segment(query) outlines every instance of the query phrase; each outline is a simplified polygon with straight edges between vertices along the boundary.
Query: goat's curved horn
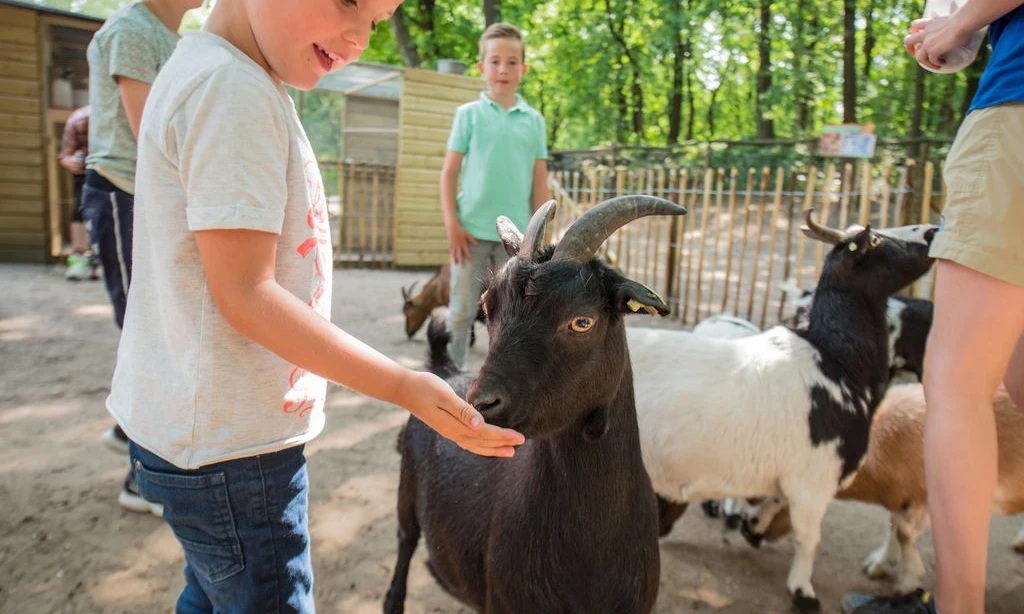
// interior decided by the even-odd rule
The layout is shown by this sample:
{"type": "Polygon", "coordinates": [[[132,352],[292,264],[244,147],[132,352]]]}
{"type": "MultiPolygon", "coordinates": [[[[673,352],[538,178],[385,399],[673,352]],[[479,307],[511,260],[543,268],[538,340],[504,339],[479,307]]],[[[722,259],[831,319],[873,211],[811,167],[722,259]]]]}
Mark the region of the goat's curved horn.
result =
{"type": "Polygon", "coordinates": [[[847,236],[844,232],[818,223],[813,219],[814,208],[809,208],[804,211],[805,226],[800,227],[804,234],[810,238],[821,241],[828,244],[835,244],[843,240],[847,236]]]}
{"type": "Polygon", "coordinates": [[[402,287],[403,298],[408,301],[413,295],[414,289],[418,281],[414,281],[408,288],[402,287]]]}
{"type": "Polygon", "coordinates": [[[525,259],[536,260],[543,248],[543,240],[545,228],[548,222],[555,216],[556,200],[548,200],[532,216],[522,237],[518,256],[525,259]]]}
{"type": "Polygon", "coordinates": [[[607,238],[618,229],[630,222],[639,218],[652,215],[682,215],[687,213],[687,208],[663,199],[646,195],[627,195],[606,200],[587,211],[568,228],[554,253],[552,260],[562,260],[582,262],[590,261],[607,238]]]}

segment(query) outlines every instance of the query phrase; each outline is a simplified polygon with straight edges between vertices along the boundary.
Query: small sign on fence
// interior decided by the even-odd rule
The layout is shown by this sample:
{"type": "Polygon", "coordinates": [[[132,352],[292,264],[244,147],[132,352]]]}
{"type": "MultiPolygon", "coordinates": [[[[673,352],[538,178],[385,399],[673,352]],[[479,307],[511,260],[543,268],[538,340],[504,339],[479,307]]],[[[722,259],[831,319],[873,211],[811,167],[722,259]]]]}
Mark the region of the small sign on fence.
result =
{"type": "Polygon", "coordinates": [[[842,124],[842,125],[826,125],[818,142],[817,154],[828,157],[865,158],[871,158],[874,154],[877,137],[874,133],[875,124],[842,124]]]}

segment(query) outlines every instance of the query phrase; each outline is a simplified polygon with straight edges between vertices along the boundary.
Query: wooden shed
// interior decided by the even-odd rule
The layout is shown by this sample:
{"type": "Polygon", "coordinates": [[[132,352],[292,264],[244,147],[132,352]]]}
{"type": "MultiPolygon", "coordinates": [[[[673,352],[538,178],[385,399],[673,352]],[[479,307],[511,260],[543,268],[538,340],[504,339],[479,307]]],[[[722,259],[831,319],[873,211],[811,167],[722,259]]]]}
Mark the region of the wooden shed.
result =
{"type": "Polygon", "coordinates": [[[324,164],[337,164],[337,193],[340,198],[340,218],[337,222],[336,256],[340,264],[369,264],[415,267],[440,265],[448,259],[448,249],[440,210],[439,179],[454,112],[459,105],[478,99],[484,85],[480,79],[461,75],[365,63],[357,63],[323,78],[316,88],[341,92],[345,96],[340,160],[324,164]]]}
{"type": "Polygon", "coordinates": [[[435,266],[445,263],[450,255],[440,210],[439,178],[447,147],[447,142],[455,110],[463,104],[477,99],[483,87],[482,81],[478,78],[439,73],[423,70],[406,70],[404,77],[400,114],[400,139],[395,191],[396,213],[395,225],[394,262],[395,266],[435,266]]]}
{"type": "Polygon", "coordinates": [[[104,20],[11,0],[0,0],[0,261],[46,262],[60,255],[72,211],[70,178],[56,159],[64,124],[75,107],[74,103],[59,108],[50,98],[53,80],[63,77],[70,81],[78,101],[87,100],[88,69],[85,52],[93,34],[104,20]]]}

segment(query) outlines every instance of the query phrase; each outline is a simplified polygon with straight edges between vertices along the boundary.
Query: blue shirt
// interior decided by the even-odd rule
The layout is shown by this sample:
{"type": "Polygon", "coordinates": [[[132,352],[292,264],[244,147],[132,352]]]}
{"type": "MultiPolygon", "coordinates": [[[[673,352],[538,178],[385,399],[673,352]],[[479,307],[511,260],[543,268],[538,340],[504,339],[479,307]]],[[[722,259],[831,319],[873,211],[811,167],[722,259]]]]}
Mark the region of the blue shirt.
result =
{"type": "Polygon", "coordinates": [[[1024,5],[1019,7],[992,23],[989,29],[989,38],[992,48],[992,54],[979,83],[979,88],[970,105],[970,111],[1011,102],[1024,102],[1024,5]]]}
{"type": "Polygon", "coordinates": [[[522,231],[530,218],[533,175],[536,160],[548,158],[544,117],[518,97],[515,105],[507,110],[490,98],[486,93],[482,93],[479,100],[463,105],[457,109],[447,146],[449,150],[464,154],[461,172],[461,190],[457,197],[458,218],[463,227],[477,239],[499,241],[496,226],[497,217],[503,215],[512,220],[522,231]]]}

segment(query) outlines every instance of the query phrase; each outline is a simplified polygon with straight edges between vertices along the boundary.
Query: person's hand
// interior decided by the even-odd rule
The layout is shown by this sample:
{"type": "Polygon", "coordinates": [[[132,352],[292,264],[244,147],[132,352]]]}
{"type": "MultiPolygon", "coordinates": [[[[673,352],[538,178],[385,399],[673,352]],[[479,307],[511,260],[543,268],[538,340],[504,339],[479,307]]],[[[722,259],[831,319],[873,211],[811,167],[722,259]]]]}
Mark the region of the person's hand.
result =
{"type": "Polygon", "coordinates": [[[945,62],[942,56],[957,47],[967,44],[972,32],[965,32],[955,15],[915,20],[911,25],[911,33],[904,38],[904,45],[907,52],[914,56],[922,65],[933,70],[940,70],[945,62]]]}
{"type": "Polygon", "coordinates": [[[84,174],[85,170],[84,158],[76,154],[71,156],[61,156],[60,161],[61,165],[73,174],[78,175],[84,174]]]}
{"type": "Polygon", "coordinates": [[[456,264],[461,264],[465,261],[471,260],[471,256],[469,248],[470,245],[475,245],[478,241],[457,221],[453,221],[450,225],[446,226],[446,231],[449,244],[451,257],[456,264]]]}
{"type": "Polygon", "coordinates": [[[452,441],[465,450],[482,456],[501,457],[513,457],[515,451],[514,447],[523,443],[525,438],[516,431],[486,424],[477,410],[458,396],[444,380],[430,373],[410,371],[400,385],[397,394],[397,403],[408,410],[442,436],[452,441]]]}

